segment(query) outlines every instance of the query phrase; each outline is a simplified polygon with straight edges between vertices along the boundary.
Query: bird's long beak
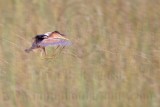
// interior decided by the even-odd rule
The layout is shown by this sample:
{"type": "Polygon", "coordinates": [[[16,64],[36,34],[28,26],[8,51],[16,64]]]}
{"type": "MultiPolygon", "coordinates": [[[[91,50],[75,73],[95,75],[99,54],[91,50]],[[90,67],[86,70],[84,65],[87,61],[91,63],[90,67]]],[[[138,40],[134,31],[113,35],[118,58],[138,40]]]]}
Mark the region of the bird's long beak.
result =
{"type": "Polygon", "coordinates": [[[31,52],[34,48],[32,47],[25,49],[26,54],[27,53],[31,52]]]}
{"type": "Polygon", "coordinates": [[[28,53],[32,50],[30,47],[29,49],[25,49],[25,52],[28,53]]]}

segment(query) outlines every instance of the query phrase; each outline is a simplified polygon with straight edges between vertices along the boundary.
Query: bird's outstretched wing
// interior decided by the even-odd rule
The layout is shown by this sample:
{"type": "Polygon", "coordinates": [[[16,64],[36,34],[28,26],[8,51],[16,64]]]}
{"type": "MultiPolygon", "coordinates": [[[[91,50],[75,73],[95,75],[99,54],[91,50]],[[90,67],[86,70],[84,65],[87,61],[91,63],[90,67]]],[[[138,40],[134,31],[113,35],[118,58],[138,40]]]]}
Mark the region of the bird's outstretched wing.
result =
{"type": "Polygon", "coordinates": [[[55,31],[53,32],[47,37],[51,38],[55,38],[66,39],[64,36],[65,36],[65,35],[58,32],[59,31],[55,31]]]}
{"type": "Polygon", "coordinates": [[[71,45],[71,43],[68,39],[56,38],[48,38],[43,40],[37,45],[41,46],[45,46],[43,47],[50,46],[66,46],[71,45]]]}

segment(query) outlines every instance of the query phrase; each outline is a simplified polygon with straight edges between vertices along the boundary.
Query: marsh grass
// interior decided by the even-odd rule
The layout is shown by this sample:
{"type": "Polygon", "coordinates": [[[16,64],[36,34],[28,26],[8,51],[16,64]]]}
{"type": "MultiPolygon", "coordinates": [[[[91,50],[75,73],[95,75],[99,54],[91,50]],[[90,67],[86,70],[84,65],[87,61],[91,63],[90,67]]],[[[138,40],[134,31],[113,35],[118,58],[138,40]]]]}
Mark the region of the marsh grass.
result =
{"type": "MultiPolygon", "coordinates": [[[[30,1],[24,0],[0,0],[0,33],[1,31],[0,40],[0,106],[5,107],[87,107],[160,107],[160,51],[160,25],[159,21],[160,17],[160,1],[156,0],[152,1],[148,0],[84,0],[34,0],[30,1]],[[24,49],[30,46],[33,36],[37,34],[57,30],[64,33],[72,42],[72,46],[68,47],[54,59],[44,59],[40,57],[39,53],[35,52],[28,54],[24,53],[24,49]]],[[[53,48],[48,48],[48,54],[52,56],[53,48]]]]}

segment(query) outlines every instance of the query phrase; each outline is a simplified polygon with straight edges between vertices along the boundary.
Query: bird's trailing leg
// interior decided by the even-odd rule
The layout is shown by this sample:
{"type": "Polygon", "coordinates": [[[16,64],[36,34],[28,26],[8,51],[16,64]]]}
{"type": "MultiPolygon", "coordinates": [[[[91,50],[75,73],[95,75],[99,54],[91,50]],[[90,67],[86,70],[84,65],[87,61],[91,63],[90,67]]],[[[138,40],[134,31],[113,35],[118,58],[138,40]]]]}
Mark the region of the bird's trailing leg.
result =
{"type": "Polygon", "coordinates": [[[52,57],[49,58],[55,58],[56,56],[56,55],[60,54],[65,47],[64,45],[62,48],[59,46],[58,45],[54,51],[55,51],[53,54],[52,57]],[[56,50],[59,48],[61,49],[56,52],[56,50]]]}
{"type": "Polygon", "coordinates": [[[55,53],[57,54],[60,54],[63,50],[65,47],[66,46],[64,46],[60,48],[59,52],[55,53]]]}
{"type": "Polygon", "coordinates": [[[47,54],[44,46],[43,48],[42,46],[41,51],[41,55],[42,57],[44,53],[45,57],[47,54]]]}
{"type": "Polygon", "coordinates": [[[55,50],[56,50],[61,46],[58,45],[55,50]]]}
{"type": "Polygon", "coordinates": [[[61,53],[62,51],[65,47],[64,45],[60,50],[61,53]]]}
{"type": "Polygon", "coordinates": [[[57,52],[56,53],[57,49],[61,46],[59,44],[55,49],[53,55],[54,56],[55,56],[57,52]]]}

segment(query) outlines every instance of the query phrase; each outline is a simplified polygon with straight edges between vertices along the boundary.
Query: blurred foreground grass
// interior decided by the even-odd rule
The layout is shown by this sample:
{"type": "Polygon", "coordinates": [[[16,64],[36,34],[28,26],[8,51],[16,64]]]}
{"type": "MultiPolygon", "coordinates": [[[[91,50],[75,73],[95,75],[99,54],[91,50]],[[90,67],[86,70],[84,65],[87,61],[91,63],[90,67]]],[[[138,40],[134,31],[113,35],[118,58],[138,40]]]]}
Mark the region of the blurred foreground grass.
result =
{"type": "MultiPolygon", "coordinates": [[[[0,107],[159,107],[160,105],[160,28],[160,0],[100,0],[33,0],[29,1],[25,0],[0,0],[0,33],[1,31],[0,40],[0,107]],[[26,54],[23,50],[31,45],[32,37],[37,34],[57,30],[69,36],[68,37],[73,43],[72,47],[67,47],[63,52],[54,59],[46,60],[39,56],[39,53],[26,54]]],[[[52,54],[53,48],[48,48],[48,54],[52,54]]]]}

